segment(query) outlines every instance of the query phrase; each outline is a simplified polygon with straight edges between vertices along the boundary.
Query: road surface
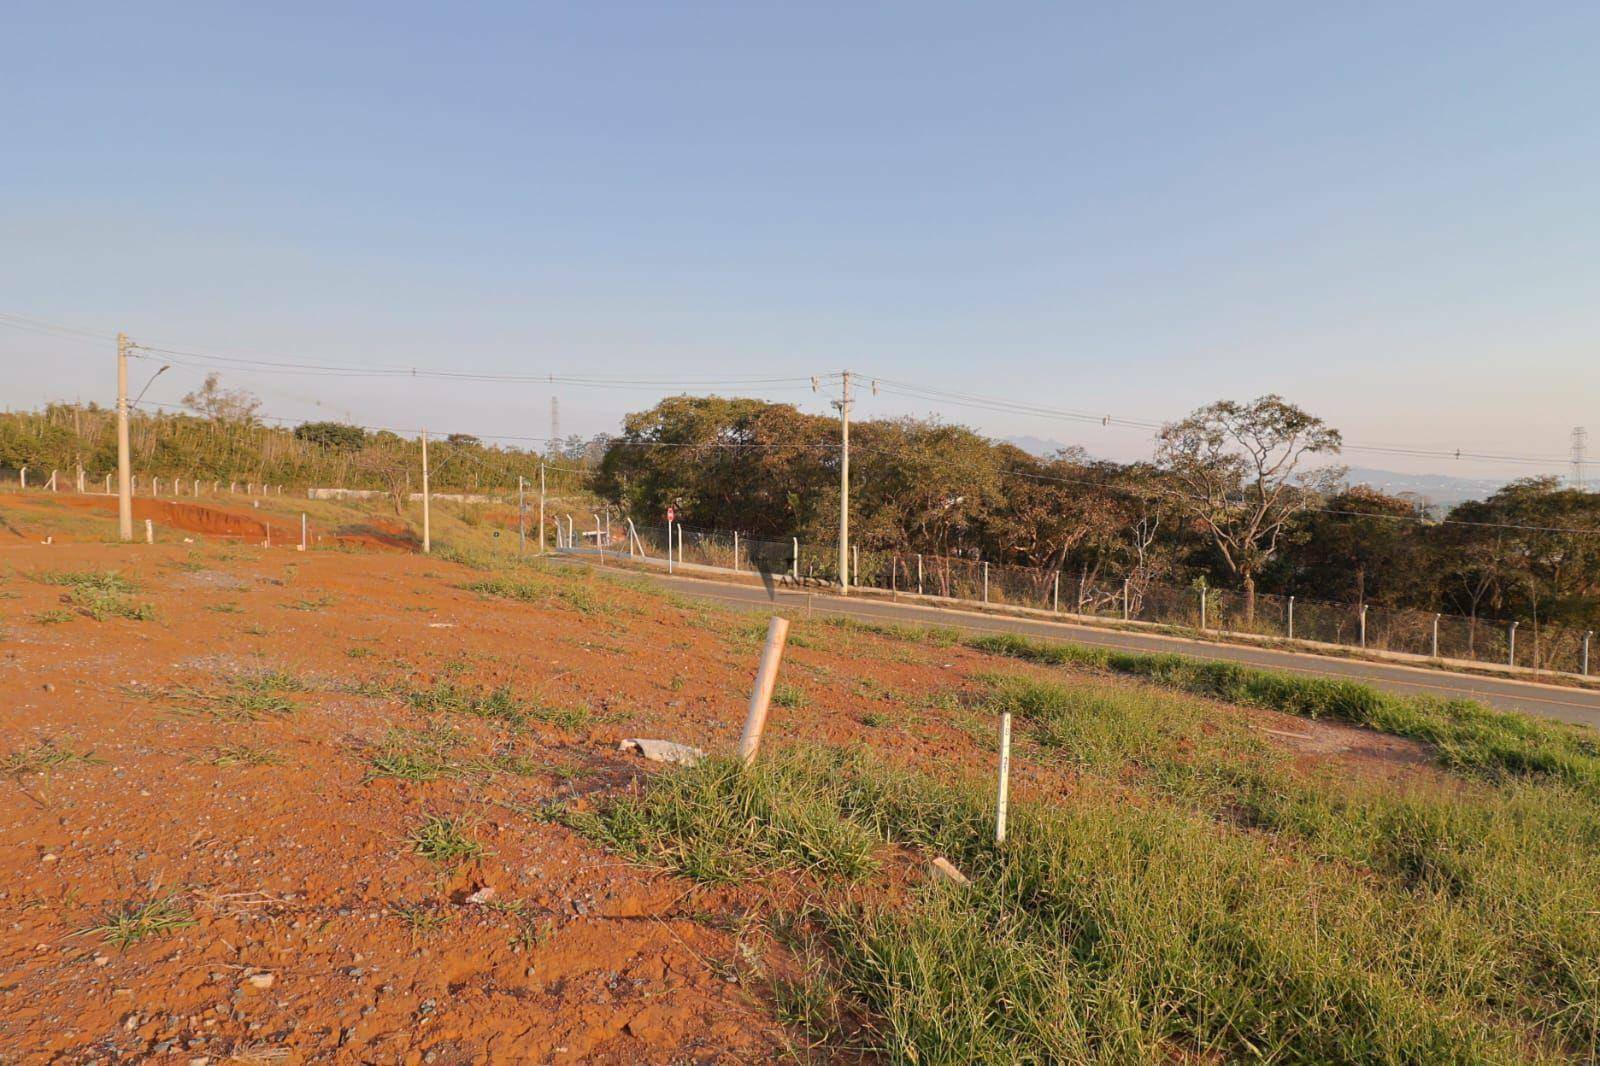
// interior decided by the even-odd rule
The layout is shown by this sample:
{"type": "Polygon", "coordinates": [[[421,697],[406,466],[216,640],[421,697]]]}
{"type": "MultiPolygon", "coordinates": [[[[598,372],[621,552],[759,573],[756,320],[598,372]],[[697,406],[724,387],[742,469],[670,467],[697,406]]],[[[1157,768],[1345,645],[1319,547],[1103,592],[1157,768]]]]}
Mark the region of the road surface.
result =
{"type": "Polygon", "coordinates": [[[832,594],[737,584],[644,571],[630,571],[688,596],[744,609],[770,609],[774,604],[795,612],[840,616],[871,621],[945,626],[972,632],[1011,633],[1090,646],[1147,652],[1176,652],[1199,659],[1224,660],[1286,672],[1358,680],[1394,693],[1472,699],[1501,709],[1539,715],[1600,729],[1600,691],[1362,660],[1331,657],[1241,645],[1220,644],[1175,636],[1104,629],[1066,623],[894,602],[873,597],[842,598],[832,594]]]}

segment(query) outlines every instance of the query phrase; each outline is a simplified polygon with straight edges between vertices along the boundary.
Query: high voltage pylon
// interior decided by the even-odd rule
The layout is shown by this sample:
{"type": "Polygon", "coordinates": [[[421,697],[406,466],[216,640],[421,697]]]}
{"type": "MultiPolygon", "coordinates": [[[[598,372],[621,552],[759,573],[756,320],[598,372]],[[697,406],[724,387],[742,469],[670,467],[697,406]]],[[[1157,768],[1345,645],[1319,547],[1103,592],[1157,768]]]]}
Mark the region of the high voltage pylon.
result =
{"type": "Polygon", "coordinates": [[[1587,491],[1585,466],[1586,456],[1587,432],[1585,427],[1580,426],[1572,428],[1571,435],[1571,478],[1572,486],[1582,491],[1587,491]]]}

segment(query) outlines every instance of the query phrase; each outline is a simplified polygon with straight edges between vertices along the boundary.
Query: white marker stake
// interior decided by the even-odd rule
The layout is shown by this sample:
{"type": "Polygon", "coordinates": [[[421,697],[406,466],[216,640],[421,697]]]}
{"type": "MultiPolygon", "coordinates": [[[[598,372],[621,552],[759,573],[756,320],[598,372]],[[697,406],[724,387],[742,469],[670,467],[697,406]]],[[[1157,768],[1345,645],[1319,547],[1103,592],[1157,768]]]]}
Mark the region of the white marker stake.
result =
{"type": "Polygon", "coordinates": [[[753,762],[758,750],[777,676],[789,624],[788,620],[774,614],[770,621],[765,645],[738,750],[741,761],[748,766],[753,762]]]}
{"type": "Polygon", "coordinates": [[[153,521],[150,519],[146,519],[145,526],[147,544],[153,544],[153,521]]]}
{"type": "Polygon", "coordinates": [[[1006,836],[1006,827],[1008,807],[1008,797],[1011,727],[1011,715],[1009,711],[1001,714],[1000,731],[1000,753],[998,781],[996,827],[996,845],[1004,843],[1006,836]]]}
{"type": "Polygon", "coordinates": [[[307,549],[307,517],[305,513],[302,513],[302,521],[301,540],[299,550],[303,552],[307,549]]]}

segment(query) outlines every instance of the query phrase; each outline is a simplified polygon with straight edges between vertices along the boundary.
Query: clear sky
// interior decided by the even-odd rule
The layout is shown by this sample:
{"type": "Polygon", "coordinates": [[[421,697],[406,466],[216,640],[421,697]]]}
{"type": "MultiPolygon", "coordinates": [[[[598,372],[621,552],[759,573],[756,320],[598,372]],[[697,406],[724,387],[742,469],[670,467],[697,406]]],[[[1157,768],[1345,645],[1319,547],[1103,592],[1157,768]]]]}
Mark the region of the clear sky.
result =
{"type": "MultiPolygon", "coordinates": [[[[0,309],[195,350],[331,362],[682,378],[856,370],[947,389],[1144,418],[1167,419],[1214,399],[1280,392],[1339,425],[1349,440],[1547,456],[1560,473],[1571,426],[1588,423],[1600,449],[1600,4],[1488,4],[433,4],[7,4],[0,48],[0,309]]],[[[453,385],[228,373],[276,414],[505,434],[546,432],[550,386],[453,385]]],[[[0,406],[113,398],[113,350],[0,327],[0,406]]],[[[859,415],[941,412],[995,434],[1035,434],[1122,459],[1148,455],[1148,433],[867,395],[859,415]]],[[[562,387],[563,432],[600,432],[660,392],[562,387]]],[[[1350,452],[1352,464],[1477,476],[1525,474],[1531,468],[1350,452]]],[[[197,372],[175,366],[148,394],[171,402],[196,383],[197,372]]],[[[767,395],[824,408],[804,389],[767,395]]]]}

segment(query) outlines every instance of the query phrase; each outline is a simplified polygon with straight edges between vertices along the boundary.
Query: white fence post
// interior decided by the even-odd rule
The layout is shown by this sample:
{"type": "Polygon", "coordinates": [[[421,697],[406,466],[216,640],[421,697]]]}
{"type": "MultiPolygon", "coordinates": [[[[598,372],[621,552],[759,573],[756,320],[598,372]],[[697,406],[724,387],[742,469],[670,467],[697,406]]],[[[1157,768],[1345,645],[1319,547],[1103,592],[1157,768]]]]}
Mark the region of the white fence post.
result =
{"type": "Polygon", "coordinates": [[[300,551],[304,552],[307,548],[307,534],[308,530],[307,521],[307,515],[303,512],[302,514],[300,551]]]}
{"type": "Polygon", "coordinates": [[[1288,639],[1294,640],[1294,612],[1295,598],[1292,594],[1288,599],[1287,634],[1288,639]]]}
{"type": "Polygon", "coordinates": [[[739,547],[739,534],[736,529],[733,533],[733,568],[736,573],[740,570],[739,547]]]}
{"type": "Polygon", "coordinates": [[[1060,573],[1058,569],[1053,576],[1053,584],[1052,597],[1053,611],[1059,614],[1059,595],[1060,573]]]}
{"type": "Polygon", "coordinates": [[[1592,635],[1592,631],[1587,631],[1584,638],[1582,656],[1582,666],[1581,671],[1584,676],[1587,676],[1589,672],[1589,658],[1590,642],[1592,635]]]}
{"type": "Polygon", "coordinates": [[[1127,622],[1130,618],[1130,580],[1125,578],[1123,585],[1123,620],[1127,622]]]}
{"type": "Polygon", "coordinates": [[[1207,627],[1207,588],[1203,585],[1200,590],[1200,630],[1205,631],[1207,627]]]}
{"type": "Polygon", "coordinates": [[[859,586],[860,581],[859,568],[859,549],[858,545],[852,545],[852,559],[850,579],[850,585],[859,586]]]}
{"type": "Polygon", "coordinates": [[[792,538],[792,549],[793,553],[792,564],[792,577],[797,581],[799,576],[799,558],[798,537],[792,538]]]}
{"type": "Polygon", "coordinates": [[[747,713],[747,718],[739,744],[738,753],[742,764],[750,765],[755,759],[762,736],[770,702],[776,683],[789,623],[787,619],[774,615],[770,619],[764,648],[747,713]]]}
{"type": "Polygon", "coordinates": [[[25,490],[27,486],[27,466],[21,466],[19,473],[19,487],[25,490]]]}
{"type": "Polygon", "coordinates": [[[1516,631],[1519,623],[1516,621],[1512,621],[1509,626],[1508,639],[1508,666],[1515,666],[1515,649],[1516,631]]]}
{"type": "Polygon", "coordinates": [[[1006,827],[1008,808],[1011,726],[1011,712],[1002,712],[1000,724],[1000,750],[997,791],[996,845],[1004,844],[1006,836],[1006,827]]]}
{"type": "Polygon", "coordinates": [[[1436,659],[1439,658],[1439,625],[1441,613],[1436,612],[1432,624],[1432,637],[1431,642],[1432,658],[1436,659]]]}
{"type": "Polygon", "coordinates": [[[1367,608],[1367,604],[1361,604],[1359,612],[1359,643],[1361,648],[1365,650],[1366,644],[1366,630],[1367,608]]]}
{"type": "Polygon", "coordinates": [[[111,476],[108,472],[106,476],[105,483],[106,486],[105,491],[108,496],[111,492],[111,476]]]}
{"type": "Polygon", "coordinates": [[[58,491],[57,479],[58,471],[52,470],[51,476],[48,485],[49,490],[53,492],[58,491]]]}
{"type": "Polygon", "coordinates": [[[145,527],[147,544],[153,544],[153,521],[150,519],[145,519],[145,527]]]}
{"type": "Polygon", "coordinates": [[[921,553],[917,553],[917,591],[918,595],[923,595],[923,557],[921,553]]]}
{"type": "Polygon", "coordinates": [[[989,583],[988,579],[989,571],[989,564],[985,560],[982,565],[983,593],[983,598],[982,602],[986,604],[989,602],[989,583]]]}
{"type": "Polygon", "coordinates": [[[85,472],[82,466],[77,467],[77,492],[82,495],[85,491],[85,472]]]}
{"type": "Polygon", "coordinates": [[[680,522],[677,527],[678,543],[678,562],[681,567],[684,561],[683,554],[683,526],[680,522]]]}

